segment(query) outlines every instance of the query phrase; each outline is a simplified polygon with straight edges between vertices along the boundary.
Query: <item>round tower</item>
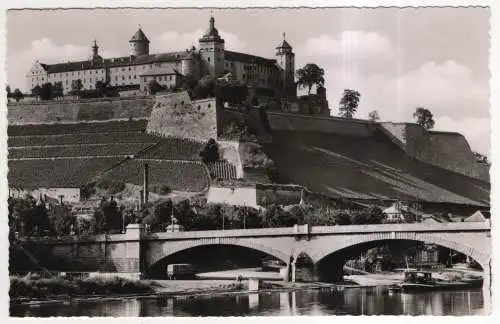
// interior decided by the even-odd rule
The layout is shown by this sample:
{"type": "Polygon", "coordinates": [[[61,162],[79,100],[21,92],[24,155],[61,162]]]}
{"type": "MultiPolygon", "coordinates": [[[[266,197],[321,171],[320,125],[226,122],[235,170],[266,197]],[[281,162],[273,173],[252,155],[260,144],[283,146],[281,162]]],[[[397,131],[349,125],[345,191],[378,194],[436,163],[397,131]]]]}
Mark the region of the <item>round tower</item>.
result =
{"type": "Polygon", "coordinates": [[[213,77],[217,77],[223,74],[224,70],[224,40],[220,36],[217,29],[215,27],[215,20],[213,16],[211,16],[209,22],[209,27],[204,35],[199,39],[199,43],[200,55],[203,62],[205,72],[213,77]]]}
{"type": "Polygon", "coordinates": [[[139,28],[129,41],[130,56],[134,56],[149,55],[149,45],[150,41],[149,40],[144,33],[141,28],[139,28]]]}

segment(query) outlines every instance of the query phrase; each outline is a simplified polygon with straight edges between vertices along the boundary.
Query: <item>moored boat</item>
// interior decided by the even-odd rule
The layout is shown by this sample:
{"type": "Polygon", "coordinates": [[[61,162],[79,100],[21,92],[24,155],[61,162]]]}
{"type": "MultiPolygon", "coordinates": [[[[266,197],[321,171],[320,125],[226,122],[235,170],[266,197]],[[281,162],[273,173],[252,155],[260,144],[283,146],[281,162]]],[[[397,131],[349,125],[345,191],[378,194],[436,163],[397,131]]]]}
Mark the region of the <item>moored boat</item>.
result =
{"type": "Polygon", "coordinates": [[[424,271],[417,271],[413,270],[411,271],[406,271],[404,281],[400,285],[403,292],[421,291],[432,290],[446,290],[457,289],[476,288],[481,287],[483,282],[482,278],[466,278],[458,280],[452,280],[448,281],[440,279],[432,278],[432,272],[424,271]]]}

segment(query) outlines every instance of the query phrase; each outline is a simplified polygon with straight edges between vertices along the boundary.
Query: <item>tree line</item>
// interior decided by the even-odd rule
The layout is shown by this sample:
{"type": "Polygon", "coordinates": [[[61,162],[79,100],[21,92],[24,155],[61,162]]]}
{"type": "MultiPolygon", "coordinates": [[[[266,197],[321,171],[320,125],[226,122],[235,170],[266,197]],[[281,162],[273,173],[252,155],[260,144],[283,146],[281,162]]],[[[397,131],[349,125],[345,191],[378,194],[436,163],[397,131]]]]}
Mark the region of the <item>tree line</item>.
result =
{"type": "Polygon", "coordinates": [[[298,224],[309,224],[313,226],[343,225],[358,224],[380,224],[384,222],[385,216],[378,207],[371,207],[364,210],[342,210],[330,209],[314,204],[297,205],[286,207],[274,204],[265,209],[258,209],[246,206],[237,206],[212,203],[208,203],[204,200],[195,201],[183,200],[175,203],[170,199],[161,200],[146,204],[139,211],[133,206],[119,205],[118,201],[111,199],[102,199],[91,217],[77,217],[68,204],[54,203],[46,203],[31,196],[20,198],[9,197],[8,206],[9,238],[14,239],[16,235],[25,236],[46,236],[89,235],[103,233],[111,234],[123,232],[128,224],[139,223],[146,225],[150,231],[158,232],[166,231],[169,225],[180,225],[185,230],[206,230],[258,228],[288,227],[298,224]]]}

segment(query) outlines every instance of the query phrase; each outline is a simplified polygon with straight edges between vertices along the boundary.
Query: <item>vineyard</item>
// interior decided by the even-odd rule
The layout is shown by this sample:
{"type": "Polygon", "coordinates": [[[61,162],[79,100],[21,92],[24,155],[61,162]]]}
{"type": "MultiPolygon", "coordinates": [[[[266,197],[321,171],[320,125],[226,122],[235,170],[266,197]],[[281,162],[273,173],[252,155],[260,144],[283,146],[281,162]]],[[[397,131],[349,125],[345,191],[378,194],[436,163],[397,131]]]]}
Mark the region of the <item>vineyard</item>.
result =
{"type": "Polygon", "coordinates": [[[191,160],[196,161],[200,160],[199,152],[203,149],[203,144],[199,142],[185,139],[177,138],[170,137],[170,138],[163,139],[153,147],[149,149],[143,153],[138,157],[143,158],[152,159],[181,160],[191,160]]]}
{"type": "Polygon", "coordinates": [[[489,185],[484,182],[410,159],[407,155],[391,142],[383,138],[344,136],[332,134],[320,134],[301,132],[274,132],[274,142],[264,146],[264,150],[275,162],[283,181],[303,185],[312,190],[329,196],[363,200],[400,199],[414,201],[475,205],[483,206],[489,204],[489,185]]]}
{"type": "Polygon", "coordinates": [[[86,134],[71,134],[57,135],[13,136],[9,136],[8,141],[8,147],[31,146],[67,145],[72,144],[78,145],[83,144],[90,144],[121,143],[149,143],[158,142],[161,138],[140,132],[116,132],[108,133],[102,132],[104,133],[86,134]]]}
{"type": "Polygon", "coordinates": [[[144,132],[147,125],[147,120],[130,120],[128,121],[112,121],[104,122],[82,123],[50,124],[13,125],[8,126],[8,136],[39,135],[49,135],[72,134],[84,133],[121,132],[127,131],[129,132],[140,131],[144,132]]]}
{"type": "Polygon", "coordinates": [[[55,159],[49,158],[44,159],[22,160],[9,160],[8,163],[9,170],[8,177],[9,186],[17,188],[33,188],[44,187],[49,188],[53,187],[74,188],[78,188],[83,184],[87,183],[101,172],[119,163],[124,158],[118,157],[108,157],[104,158],[59,158],[55,159]]]}
{"type": "Polygon", "coordinates": [[[63,157],[104,156],[124,156],[133,155],[147,147],[155,144],[154,142],[152,143],[116,143],[73,145],[46,146],[16,147],[9,148],[9,159],[36,158],[63,157]]]}
{"type": "Polygon", "coordinates": [[[143,174],[144,164],[148,162],[149,168],[149,182],[152,187],[156,185],[166,185],[173,190],[193,192],[198,192],[203,190],[208,187],[210,179],[204,165],[200,162],[166,161],[167,160],[133,159],[123,163],[103,174],[102,178],[115,180],[142,186],[143,180],[143,174]]]}

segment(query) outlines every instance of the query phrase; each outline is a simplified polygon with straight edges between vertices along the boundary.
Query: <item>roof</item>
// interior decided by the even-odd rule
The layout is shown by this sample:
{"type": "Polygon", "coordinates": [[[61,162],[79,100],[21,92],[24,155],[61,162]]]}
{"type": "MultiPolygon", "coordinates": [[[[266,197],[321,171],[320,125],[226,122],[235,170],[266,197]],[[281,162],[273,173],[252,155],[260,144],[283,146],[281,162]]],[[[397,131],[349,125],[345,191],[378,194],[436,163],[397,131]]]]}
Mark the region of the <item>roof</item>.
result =
{"type": "Polygon", "coordinates": [[[279,131],[273,131],[273,143],[264,144],[264,150],[276,164],[280,179],[284,183],[293,183],[303,185],[312,191],[322,193],[331,197],[375,201],[416,201],[434,203],[461,204],[475,206],[489,206],[489,197],[490,185],[485,182],[411,159],[388,138],[373,135],[362,137],[323,133],[279,131]]]}
{"type": "Polygon", "coordinates": [[[90,60],[61,63],[46,65],[46,69],[48,73],[55,73],[77,71],[81,70],[96,69],[111,67],[115,67],[156,63],[161,62],[174,62],[183,59],[186,55],[185,50],[180,52],[175,52],[155,54],[142,55],[134,57],[133,56],[129,56],[110,58],[99,61],[94,61],[90,60]]]}
{"type": "Polygon", "coordinates": [[[288,49],[292,49],[291,45],[284,39],[283,40],[276,48],[278,49],[281,48],[288,49]]]}
{"type": "Polygon", "coordinates": [[[149,40],[144,33],[140,27],[132,37],[129,42],[139,42],[144,41],[149,43],[149,40]]]}
{"type": "Polygon", "coordinates": [[[478,210],[470,216],[463,221],[468,222],[484,222],[485,220],[490,218],[490,212],[486,211],[480,211],[478,210]]]}
{"type": "Polygon", "coordinates": [[[226,50],[224,54],[224,56],[225,60],[230,61],[234,61],[246,63],[274,65],[277,61],[274,59],[270,59],[254,55],[226,50]]]}

